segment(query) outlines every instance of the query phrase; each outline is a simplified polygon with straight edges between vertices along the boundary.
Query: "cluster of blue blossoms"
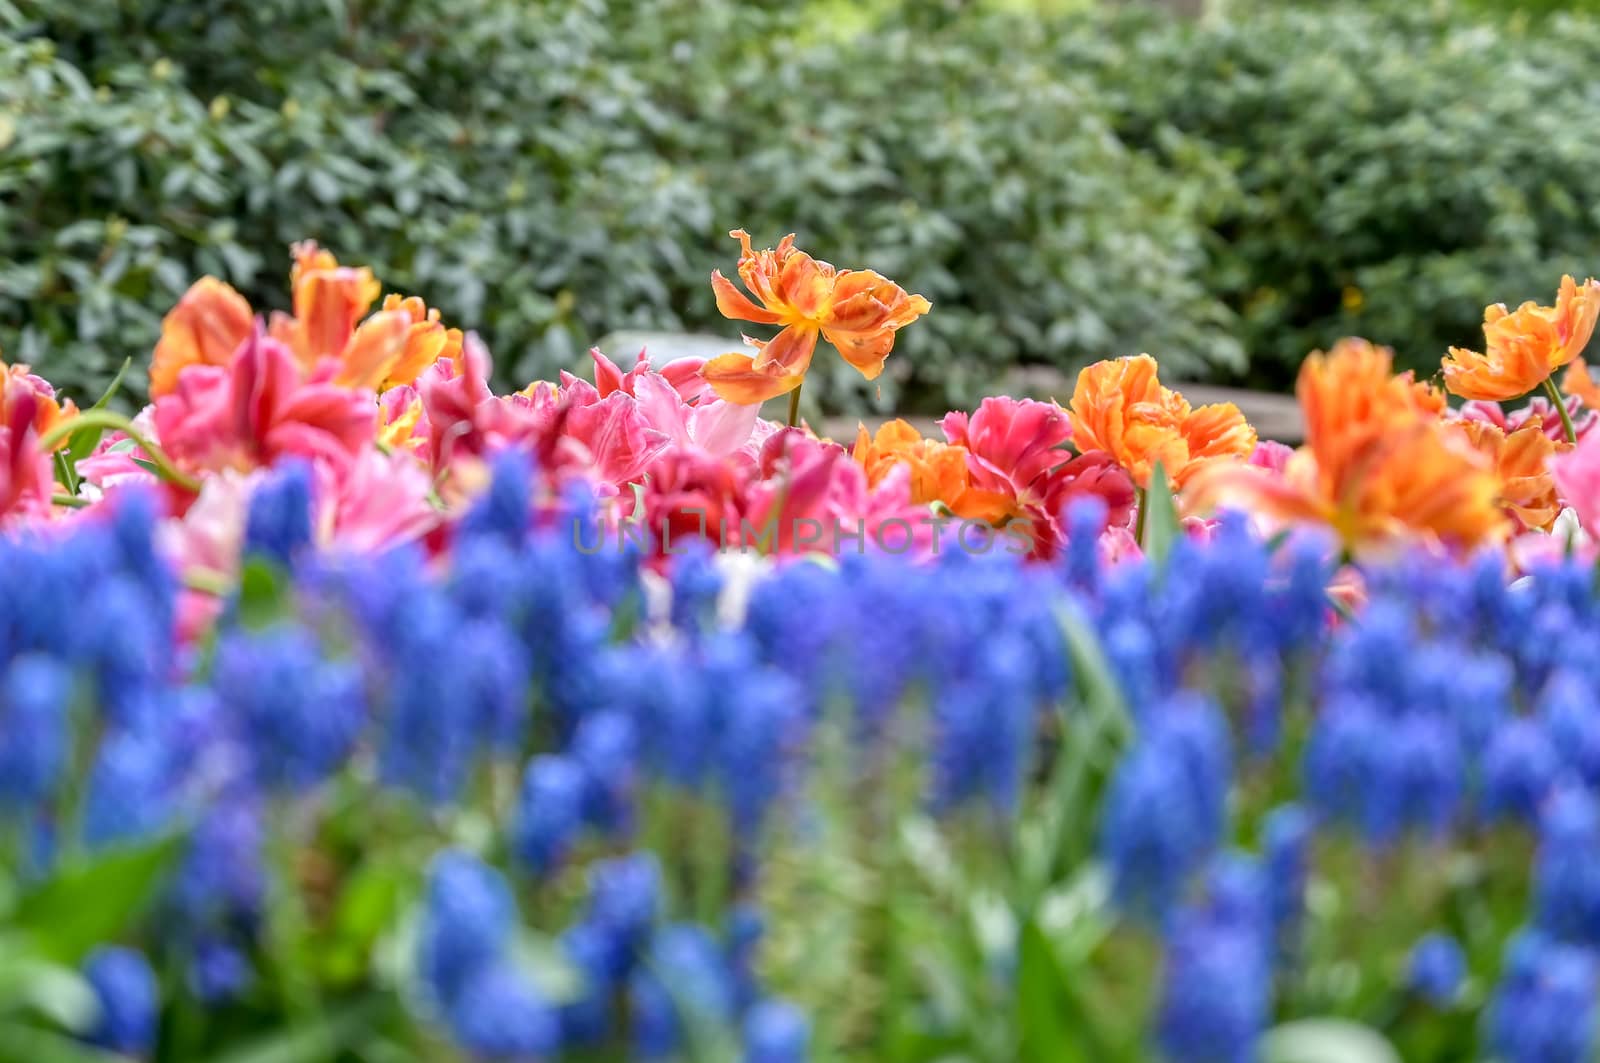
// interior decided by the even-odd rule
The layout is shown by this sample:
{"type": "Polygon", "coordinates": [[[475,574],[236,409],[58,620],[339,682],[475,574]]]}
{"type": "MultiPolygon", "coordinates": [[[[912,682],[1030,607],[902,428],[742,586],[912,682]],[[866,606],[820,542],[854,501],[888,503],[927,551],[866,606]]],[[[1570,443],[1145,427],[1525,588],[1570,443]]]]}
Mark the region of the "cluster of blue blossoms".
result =
{"type": "Polygon", "coordinates": [[[304,854],[350,845],[334,825],[353,803],[372,817],[366,844],[424,848],[402,962],[366,971],[470,1059],[541,1059],[608,1046],[644,1060],[723,1050],[751,1063],[802,1061],[815,1049],[811,1021],[762,980],[762,862],[776,839],[804,836],[821,735],[841,733],[864,774],[913,749],[921,808],[937,821],[977,812],[1002,825],[1037,803],[1097,667],[1115,680],[1106,738],[1116,753],[1097,789],[1097,849],[1124,932],[1154,938],[1164,955],[1149,1043],[1173,1063],[1245,1063],[1278,1017],[1316,990],[1301,979],[1311,886],[1320,868],[1355,859],[1375,875],[1410,853],[1468,853],[1527,837],[1520,929],[1473,923],[1446,890],[1395,974],[1411,1007],[1482,1012],[1482,1044],[1510,1063],[1580,1063],[1594,1049],[1600,933],[1600,649],[1600,603],[1590,571],[1557,566],[1508,587],[1498,562],[1398,564],[1367,573],[1369,601],[1351,621],[1334,617],[1327,551],[1313,541],[1264,544],[1230,521],[1209,542],[1179,541],[1162,564],[1101,564],[1092,503],[1073,510],[1071,545],[1053,566],[952,553],[923,566],[884,555],[786,563],[739,589],[711,554],[674,557],[667,610],[638,555],[577,550],[569,531],[589,503],[575,493],[559,514],[534,517],[527,468],[508,455],[440,564],[412,552],[330,557],[312,548],[305,472],[288,467],[252,503],[243,584],[211,640],[184,650],[173,639],[178,585],[151,547],[152,508],[135,494],[58,538],[0,542],[0,804],[19,889],[47,882],[64,866],[156,838],[179,838],[179,855],[148,913],[79,960],[99,1005],[83,1039],[133,1056],[159,1052],[163,999],[182,993],[220,1010],[249,997],[260,976],[280,894],[307,892],[304,854]],[[666,817],[712,819],[725,844],[706,908],[676,871],[666,817]]]}

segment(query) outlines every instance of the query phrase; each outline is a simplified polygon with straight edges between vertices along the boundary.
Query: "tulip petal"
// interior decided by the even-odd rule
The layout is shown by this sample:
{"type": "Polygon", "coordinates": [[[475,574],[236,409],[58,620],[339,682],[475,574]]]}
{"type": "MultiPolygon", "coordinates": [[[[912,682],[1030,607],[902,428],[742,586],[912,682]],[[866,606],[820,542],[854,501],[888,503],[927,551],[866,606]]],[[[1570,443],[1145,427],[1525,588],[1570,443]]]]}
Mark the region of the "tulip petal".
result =
{"type": "Polygon", "coordinates": [[[741,405],[754,405],[790,391],[799,385],[803,379],[803,374],[774,375],[757,370],[750,356],[731,352],[709,360],[701,370],[703,377],[720,398],[741,405]]]}

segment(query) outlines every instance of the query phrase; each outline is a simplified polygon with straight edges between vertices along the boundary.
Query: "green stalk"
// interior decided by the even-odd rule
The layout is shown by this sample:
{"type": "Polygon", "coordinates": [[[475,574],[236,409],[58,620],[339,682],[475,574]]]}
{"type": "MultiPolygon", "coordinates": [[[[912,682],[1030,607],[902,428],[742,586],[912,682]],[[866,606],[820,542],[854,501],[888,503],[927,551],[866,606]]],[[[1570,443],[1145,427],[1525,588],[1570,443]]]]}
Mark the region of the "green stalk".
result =
{"type": "Polygon", "coordinates": [[[791,427],[796,427],[798,424],[799,402],[804,379],[790,392],[789,410],[787,423],[791,427]]]}
{"type": "Polygon", "coordinates": [[[1574,424],[1568,411],[1561,393],[1553,378],[1547,377],[1543,386],[1559,413],[1566,437],[1569,443],[1576,445],[1577,441],[1577,436],[1574,424]]]}
{"type": "Polygon", "coordinates": [[[121,414],[105,409],[89,409],[59,423],[41,437],[38,445],[47,452],[81,428],[98,427],[122,432],[142,450],[160,478],[192,492],[199,492],[201,485],[199,480],[177,468],[170,458],[135,426],[132,420],[121,414]]]}

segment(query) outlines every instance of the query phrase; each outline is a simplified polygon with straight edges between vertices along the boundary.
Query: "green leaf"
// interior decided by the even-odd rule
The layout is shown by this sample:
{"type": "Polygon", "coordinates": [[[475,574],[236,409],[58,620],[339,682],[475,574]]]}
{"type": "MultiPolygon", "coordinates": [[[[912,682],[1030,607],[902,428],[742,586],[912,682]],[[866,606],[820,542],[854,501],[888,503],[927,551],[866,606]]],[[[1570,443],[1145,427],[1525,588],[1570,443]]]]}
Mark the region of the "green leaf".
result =
{"type": "Polygon", "coordinates": [[[338,1057],[360,1038],[371,1033],[377,1025],[388,1002],[384,997],[374,995],[358,999],[293,1028],[272,1033],[214,1059],[211,1063],[318,1063],[338,1057]]]}
{"type": "Polygon", "coordinates": [[[60,868],[47,882],[21,899],[13,916],[15,926],[29,935],[39,956],[75,967],[97,944],[120,937],[154,897],[180,851],[182,838],[174,834],[146,844],[118,847],[60,868]]]}
{"type": "Polygon", "coordinates": [[[1158,461],[1152,470],[1149,486],[1143,496],[1142,540],[1140,545],[1144,553],[1158,565],[1163,564],[1181,533],[1181,525],[1166,472],[1158,461]]]}
{"type": "Polygon", "coordinates": [[[0,961],[0,1009],[9,1014],[22,1010],[29,1010],[49,1020],[56,1026],[72,1032],[84,1032],[98,1016],[98,1003],[92,990],[76,970],[40,959],[29,953],[24,942],[6,941],[4,959],[0,961]]]}
{"type": "Polygon", "coordinates": [[[286,573],[278,566],[259,557],[249,557],[243,564],[239,583],[238,612],[240,621],[245,627],[258,629],[269,625],[284,615],[288,610],[290,589],[286,573]]]}
{"type": "Polygon", "coordinates": [[[80,1044],[61,1035],[14,1023],[0,1023],[0,1063],[115,1063],[122,1058],[80,1044]]]}
{"type": "Polygon", "coordinates": [[[1064,1006],[1069,994],[1064,977],[1051,943],[1031,917],[1022,926],[1018,942],[1017,1013],[1019,1043],[1018,1058],[1031,1063],[1057,1063],[1072,1056],[1064,1006]]]}
{"type": "MultiPolygon", "coordinates": [[[[90,455],[99,443],[104,431],[104,426],[95,425],[84,427],[73,433],[65,453],[66,459],[74,469],[79,462],[90,455]]],[[[132,358],[128,357],[123,363],[102,395],[90,409],[105,409],[119,391],[132,364],[132,358]]],[[[76,475],[69,486],[72,491],[76,490],[76,475]]]]}
{"type": "Polygon", "coordinates": [[[1345,1020],[1331,1019],[1301,1020],[1280,1025],[1268,1033],[1263,1042],[1261,1053],[1262,1063],[1402,1063],[1400,1054],[1383,1036],[1369,1027],[1345,1020]]]}

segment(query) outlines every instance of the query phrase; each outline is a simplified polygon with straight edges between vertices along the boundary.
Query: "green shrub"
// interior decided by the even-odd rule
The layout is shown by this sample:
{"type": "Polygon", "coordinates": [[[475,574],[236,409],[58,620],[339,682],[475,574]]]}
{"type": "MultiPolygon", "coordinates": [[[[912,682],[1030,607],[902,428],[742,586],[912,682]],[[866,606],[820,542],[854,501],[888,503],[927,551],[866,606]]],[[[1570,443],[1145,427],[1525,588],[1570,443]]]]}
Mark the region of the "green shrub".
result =
{"type": "Polygon", "coordinates": [[[1591,75],[1600,59],[1600,21],[1570,18],[1518,24],[1478,21],[1452,5],[1343,5],[1317,10],[1264,4],[1240,18],[1180,26],[1150,17],[1122,18],[1112,26],[1119,47],[1082,47],[1073,59],[1094,68],[1118,113],[1117,130],[1130,143],[1212,180],[1219,162],[1232,174],[1233,193],[1214,200],[1212,290],[1237,311],[1254,382],[1283,385],[1304,353],[1350,333],[1393,344],[1408,364],[1431,371],[1449,343],[1478,343],[1482,306],[1492,301],[1551,300],[1562,272],[1593,273],[1600,232],[1600,141],[1592,135],[1600,85],[1591,75]]]}
{"type": "Polygon", "coordinates": [[[842,265],[870,265],[933,299],[937,313],[905,334],[880,401],[831,358],[816,389],[837,404],[896,400],[937,409],[991,389],[1000,369],[1023,358],[1072,364],[1149,347],[1190,373],[1239,362],[1226,311],[1203,290],[1196,194],[1117,141],[1087,80],[1055,64],[1059,41],[1077,22],[1039,19],[1010,4],[835,32],[794,3],[729,0],[283,0],[0,3],[0,19],[14,28],[0,50],[0,112],[13,140],[0,161],[0,344],[64,383],[81,388],[152,345],[160,317],[194,274],[221,274],[262,306],[283,305],[288,242],[308,235],[485,334],[506,377],[524,380],[570,363],[611,329],[688,327],[738,334],[715,314],[706,275],[735,259],[726,230],[741,225],[766,244],[797,228],[803,247],[842,265]]]}

